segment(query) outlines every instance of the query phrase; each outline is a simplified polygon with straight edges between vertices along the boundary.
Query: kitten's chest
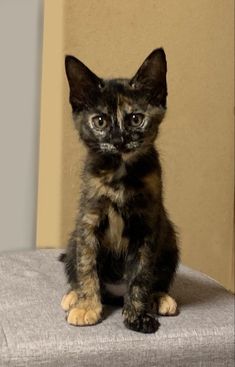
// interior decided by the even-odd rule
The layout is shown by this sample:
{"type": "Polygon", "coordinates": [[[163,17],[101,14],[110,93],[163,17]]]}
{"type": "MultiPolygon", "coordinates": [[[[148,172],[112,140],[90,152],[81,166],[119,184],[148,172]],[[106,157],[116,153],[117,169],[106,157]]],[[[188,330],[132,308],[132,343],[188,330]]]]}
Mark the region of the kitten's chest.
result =
{"type": "Polygon", "coordinates": [[[88,198],[90,202],[94,202],[94,206],[99,206],[99,215],[105,219],[106,224],[101,226],[101,230],[102,244],[109,249],[117,253],[123,253],[127,252],[130,241],[140,242],[149,231],[148,220],[151,210],[151,203],[155,196],[150,195],[151,188],[154,184],[151,176],[147,176],[141,179],[136,175],[126,174],[126,171],[118,170],[115,174],[111,173],[109,177],[108,173],[103,177],[91,177],[88,198]]]}
{"type": "Polygon", "coordinates": [[[127,252],[129,241],[129,239],[124,235],[125,231],[125,222],[121,214],[114,209],[112,205],[110,205],[108,209],[107,216],[108,223],[105,231],[103,240],[104,244],[104,246],[117,253],[123,253],[127,252]]]}

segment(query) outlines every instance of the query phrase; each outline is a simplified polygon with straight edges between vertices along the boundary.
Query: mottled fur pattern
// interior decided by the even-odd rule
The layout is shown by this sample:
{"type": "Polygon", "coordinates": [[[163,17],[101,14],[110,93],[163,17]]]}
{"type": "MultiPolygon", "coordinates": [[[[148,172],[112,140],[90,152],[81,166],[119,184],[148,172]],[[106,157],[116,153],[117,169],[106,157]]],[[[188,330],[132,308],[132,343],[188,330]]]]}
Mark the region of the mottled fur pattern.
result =
{"type": "Polygon", "coordinates": [[[70,238],[66,254],[62,255],[68,280],[72,291],[62,300],[62,307],[68,311],[68,322],[75,325],[95,324],[102,319],[102,303],[120,299],[111,295],[106,284],[119,284],[124,281],[126,288],[123,301],[123,315],[125,325],[130,329],[146,333],[156,332],[159,324],[156,317],[152,315],[152,300],[154,294],[160,294],[158,302],[161,306],[162,313],[173,315],[176,311],[176,303],[167,294],[177,267],[179,255],[175,231],[163,205],[162,192],[162,176],[159,155],[154,145],[166,108],[167,89],[166,84],[166,59],[163,49],[157,49],[151,53],[131,80],[124,79],[102,80],[90,71],[83,63],[71,56],[66,56],[66,71],[70,88],[70,102],[72,106],[74,122],[81,138],[87,149],[87,153],[82,175],[82,185],[79,212],[74,231],[70,238]]]}

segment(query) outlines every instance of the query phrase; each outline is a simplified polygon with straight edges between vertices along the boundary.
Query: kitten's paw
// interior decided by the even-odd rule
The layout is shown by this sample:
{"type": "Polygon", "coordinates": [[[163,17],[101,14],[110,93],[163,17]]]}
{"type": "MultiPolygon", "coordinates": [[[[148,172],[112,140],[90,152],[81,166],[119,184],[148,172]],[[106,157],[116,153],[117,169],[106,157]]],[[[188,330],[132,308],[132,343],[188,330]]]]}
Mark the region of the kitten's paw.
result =
{"type": "Polygon", "coordinates": [[[75,326],[79,326],[92,325],[97,324],[101,319],[101,313],[102,309],[101,305],[97,305],[97,306],[92,308],[88,306],[83,308],[79,306],[79,304],[69,310],[67,320],[68,323],[75,326]]]}
{"type": "Polygon", "coordinates": [[[78,300],[78,296],[76,292],[72,290],[73,291],[71,291],[63,296],[61,303],[61,306],[64,311],[68,311],[70,308],[76,304],[78,300]]]}
{"type": "Polygon", "coordinates": [[[156,311],[159,315],[168,316],[173,316],[178,314],[178,310],[176,301],[170,296],[168,294],[164,293],[156,293],[154,296],[155,301],[155,305],[156,311]]]}
{"type": "Polygon", "coordinates": [[[123,312],[124,318],[124,323],[127,328],[138,332],[147,333],[155,333],[158,329],[160,324],[159,323],[157,319],[151,315],[146,313],[142,313],[138,314],[134,311],[129,310],[124,308],[123,312]]]}
{"type": "Polygon", "coordinates": [[[124,319],[124,323],[127,328],[138,332],[147,333],[155,333],[158,329],[160,324],[159,323],[157,319],[152,316],[148,314],[140,314],[133,320],[129,320],[128,318],[124,319]]]}

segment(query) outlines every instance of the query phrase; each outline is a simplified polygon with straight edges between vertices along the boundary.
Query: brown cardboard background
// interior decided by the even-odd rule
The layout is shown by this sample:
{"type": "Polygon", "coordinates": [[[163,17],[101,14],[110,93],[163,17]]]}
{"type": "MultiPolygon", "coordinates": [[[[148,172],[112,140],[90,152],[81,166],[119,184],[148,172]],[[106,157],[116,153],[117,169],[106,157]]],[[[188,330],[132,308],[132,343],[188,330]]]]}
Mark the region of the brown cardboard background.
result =
{"type": "MultiPolygon", "coordinates": [[[[234,201],[233,157],[234,135],[233,125],[234,85],[234,10],[233,0],[179,0],[175,2],[171,0],[136,0],[122,1],[69,0],[56,2],[56,7],[63,7],[62,20],[63,36],[60,42],[52,37],[55,18],[55,1],[45,1],[45,27],[44,39],[48,46],[44,48],[44,75],[42,91],[41,145],[41,152],[39,180],[37,243],[39,247],[65,247],[69,232],[73,229],[76,206],[76,200],[79,190],[79,173],[84,149],[78,143],[71,119],[70,107],[68,103],[68,88],[63,69],[63,54],[73,54],[79,58],[101,77],[131,76],[149,53],[156,47],[163,46],[167,54],[168,62],[168,82],[169,92],[167,116],[161,128],[161,135],[157,144],[161,153],[165,179],[165,202],[172,219],[177,225],[180,233],[182,258],[183,262],[212,276],[229,289],[234,289],[233,272],[233,223],[234,201]],[[43,153],[48,148],[57,162],[57,172],[54,171],[53,158],[48,159],[43,153]],[[50,41],[57,50],[57,54],[50,49],[50,41]],[[49,124],[51,128],[51,136],[45,134],[49,124]],[[62,107],[55,103],[55,97],[58,103],[62,101],[62,107]],[[46,187],[49,181],[52,188],[46,187]],[[46,71],[50,76],[45,77],[46,71]]],[[[61,33],[61,17],[57,27],[61,33]]]]}

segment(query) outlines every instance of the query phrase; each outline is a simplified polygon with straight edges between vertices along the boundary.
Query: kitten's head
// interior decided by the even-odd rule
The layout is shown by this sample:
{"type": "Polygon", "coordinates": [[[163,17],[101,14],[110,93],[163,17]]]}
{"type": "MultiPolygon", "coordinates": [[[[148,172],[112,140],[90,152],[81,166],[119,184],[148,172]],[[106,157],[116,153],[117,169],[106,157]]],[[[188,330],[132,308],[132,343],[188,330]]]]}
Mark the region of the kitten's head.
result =
{"type": "Polygon", "coordinates": [[[158,132],[158,127],[164,116],[166,108],[167,87],[166,80],[167,65],[164,50],[161,48],[153,51],[146,59],[132,79],[119,79],[103,80],[90,71],[82,62],[72,56],[66,56],[65,63],[67,76],[70,88],[70,102],[72,107],[75,124],[84,143],[92,151],[103,154],[123,154],[140,150],[148,146],[153,144],[158,132]]]}

